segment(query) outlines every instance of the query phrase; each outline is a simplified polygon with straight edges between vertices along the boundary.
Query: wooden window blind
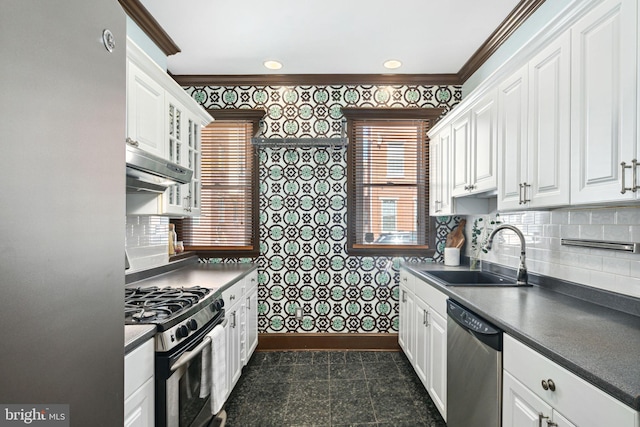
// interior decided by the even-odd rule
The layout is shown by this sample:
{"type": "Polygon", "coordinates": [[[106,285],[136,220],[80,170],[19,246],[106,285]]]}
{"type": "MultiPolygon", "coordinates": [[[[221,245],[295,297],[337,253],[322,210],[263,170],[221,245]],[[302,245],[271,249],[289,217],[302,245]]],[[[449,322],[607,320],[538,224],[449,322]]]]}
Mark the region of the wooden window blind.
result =
{"type": "Polygon", "coordinates": [[[429,190],[428,179],[428,139],[426,134],[435,112],[429,109],[344,109],[349,134],[347,198],[347,249],[350,254],[373,255],[415,255],[428,256],[434,252],[434,239],[432,223],[428,211],[429,190]]]}
{"type": "MultiPolygon", "coordinates": [[[[257,120],[239,118],[230,120],[217,119],[201,131],[201,216],[182,220],[177,233],[182,236],[186,249],[197,251],[200,255],[221,256],[255,256],[259,255],[258,210],[258,182],[257,161],[251,139],[255,132],[257,120]]],[[[214,110],[210,113],[215,117],[222,114],[214,110]]],[[[264,116],[264,111],[260,111],[260,117],[264,116]]]]}

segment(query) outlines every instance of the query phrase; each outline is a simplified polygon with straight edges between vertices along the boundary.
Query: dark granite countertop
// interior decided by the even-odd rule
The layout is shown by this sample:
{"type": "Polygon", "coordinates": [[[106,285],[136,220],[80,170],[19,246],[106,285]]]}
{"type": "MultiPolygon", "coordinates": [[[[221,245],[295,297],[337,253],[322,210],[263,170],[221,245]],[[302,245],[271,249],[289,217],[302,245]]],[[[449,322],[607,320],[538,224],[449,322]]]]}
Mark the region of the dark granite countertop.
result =
{"type": "Polygon", "coordinates": [[[190,263],[180,268],[127,284],[127,287],[147,286],[170,287],[185,287],[198,286],[211,289],[218,294],[257,268],[257,264],[251,263],[222,263],[218,264],[204,263],[190,263]]]}
{"type": "Polygon", "coordinates": [[[511,287],[498,287],[448,286],[425,273],[431,270],[446,270],[467,269],[467,267],[448,267],[434,263],[404,263],[403,267],[419,276],[444,293],[503,329],[506,333],[514,337],[578,376],[636,410],[640,410],[640,317],[550,290],[538,285],[523,288],[511,287]]]}
{"type": "MultiPolygon", "coordinates": [[[[197,263],[197,258],[174,264],[173,269],[163,268],[158,274],[128,283],[126,287],[152,286],[165,287],[185,287],[198,286],[211,289],[217,294],[221,294],[223,290],[227,288],[257,268],[257,264],[245,263],[231,263],[221,264],[197,263]]],[[[155,325],[125,325],[125,355],[154,335],[156,329],[155,325]]]]}
{"type": "Polygon", "coordinates": [[[124,345],[125,355],[127,354],[154,336],[156,329],[156,325],[124,325],[124,345]]]}

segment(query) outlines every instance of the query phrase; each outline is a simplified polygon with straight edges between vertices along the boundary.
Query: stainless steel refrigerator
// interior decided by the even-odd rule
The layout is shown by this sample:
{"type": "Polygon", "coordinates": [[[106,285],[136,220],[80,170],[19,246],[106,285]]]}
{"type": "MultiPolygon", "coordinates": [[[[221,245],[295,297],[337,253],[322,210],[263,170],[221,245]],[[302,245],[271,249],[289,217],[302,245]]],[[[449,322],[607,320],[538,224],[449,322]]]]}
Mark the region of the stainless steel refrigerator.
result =
{"type": "Polygon", "coordinates": [[[54,404],[69,405],[70,426],[117,426],[123,423],[123,314],[125,187],[125,16],[117,0],[67,0],[63,1],[1,0],[0,12],[0,404],[54,404]],[[105,28],[112,32],[115,48],[109,53],[102,40],[105,28]]]}

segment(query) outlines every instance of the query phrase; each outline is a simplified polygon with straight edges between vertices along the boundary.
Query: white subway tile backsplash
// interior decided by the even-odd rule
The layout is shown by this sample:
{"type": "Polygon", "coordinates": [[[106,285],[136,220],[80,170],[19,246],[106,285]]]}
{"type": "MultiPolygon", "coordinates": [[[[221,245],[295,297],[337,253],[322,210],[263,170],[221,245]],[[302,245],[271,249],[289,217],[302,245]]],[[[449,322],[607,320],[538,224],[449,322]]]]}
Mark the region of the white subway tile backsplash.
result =
{"type": "Polygon", "coordinates": [[[167,217],[147,216],[127,216],[125,230],[125,244],[131,267],[131,271],[144,269],[163,265],[168,263],[168,227],[169,221],[167,217]]]}
{"type": "Polygon", "coordinates": [[[551,223],[556,224],[560,224],[560,225],[569,223],[569,212],[564,210],[560,210],[556,211],[552,211],[551,214],[551,223]]]}
{"type": "Polygon", "coordinates": [[[591,224],[614,224],[616,219],[616,213],[615,209],[608,208],[606,209],[598,209],[594,210],[591,214],[591,224]]]}
{"type": "Polygon", "coordinates": [[[602,240],[604,233],[604,225],[579,225],[579,235],[581,239],[598,240],[602,240]]]}
{"type": "Polygon", "coordinates": [[[569,212],[569,223],[571,224],[575,224],[579,225],[584,224],[589,224],[591,221],[591,215],[590,211],[587,211],[579,210],[577,211],[573,211],[569,212]]]}
{"type": "Polygon", "coordinates": [[[631,237],[630,232],[631,230],[629,225],[603,225],[603,237],[605,240],[614,241],[629,242],[631,237]]]}
{"type": "MultiPolygon", "coordinates": [[[[575,209],[563,209],[548,211],[512,212],[501,214],[499,218],[503,223],[515,225],[523,231],[527,245],[527,264],[530,272],[554,277],[640,298],[640,255],[614,251],[561,245],[561,238],[640,242],[640,208],[619,207],[615,208],[575,209]]],[[[515,268],[519,262],[520,242],[514,232],[502,231],[494,241],[494,249],[487,254],[482,254],[481,259],[515,268]]],[[[472,223],[476,216],[468,216],[467,222],[472,223]]]]}
{"type": "Polygon", "coordinates": [[[620,275],[629,276],[630,274],[630,261],[618,258],[612,257],[602,257],[602,271],[608,273],[620,275]]]}
{"type": "Polygon", "coordinates": [[[561,238],[578,239],[580,238],[580,226],[578,225],[567,225],[563,224],[560,228],[560,232],[561,238]]]}
{"type": "Polygon", "coordinates": [[[534,214],[535,223],[538,224],[550,224],[551,218],[551,213],[547,211],[535,211],[534,214]]]}
{"type": "Polygon", "coordinates": [[[640,224],[640,208],[636,207],[627,207],[625,208],[618,208],[616,215],[616,223],[619,224],[637,225],[640,224]]]}
{"type": "Polygon", "coordinates": [[[628,277],[617,275],[616,280],[615,286],[616,288],[615,292],[621,293],[635,297],[640,299],[640,278],[634,277],[628,277]]]}

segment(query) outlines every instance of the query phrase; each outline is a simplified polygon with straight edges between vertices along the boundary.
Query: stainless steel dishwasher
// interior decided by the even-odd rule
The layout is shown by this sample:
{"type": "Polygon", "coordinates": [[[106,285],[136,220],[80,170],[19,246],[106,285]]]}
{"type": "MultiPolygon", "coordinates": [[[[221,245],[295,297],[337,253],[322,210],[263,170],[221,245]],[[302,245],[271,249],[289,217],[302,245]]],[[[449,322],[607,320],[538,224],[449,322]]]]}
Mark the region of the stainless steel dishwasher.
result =
{"type": "Polygon", "coordinates": [[[447,427],[501,427],[502,352],[502,331],[455,301],[449,299],[447,305],[447,427]]]}

